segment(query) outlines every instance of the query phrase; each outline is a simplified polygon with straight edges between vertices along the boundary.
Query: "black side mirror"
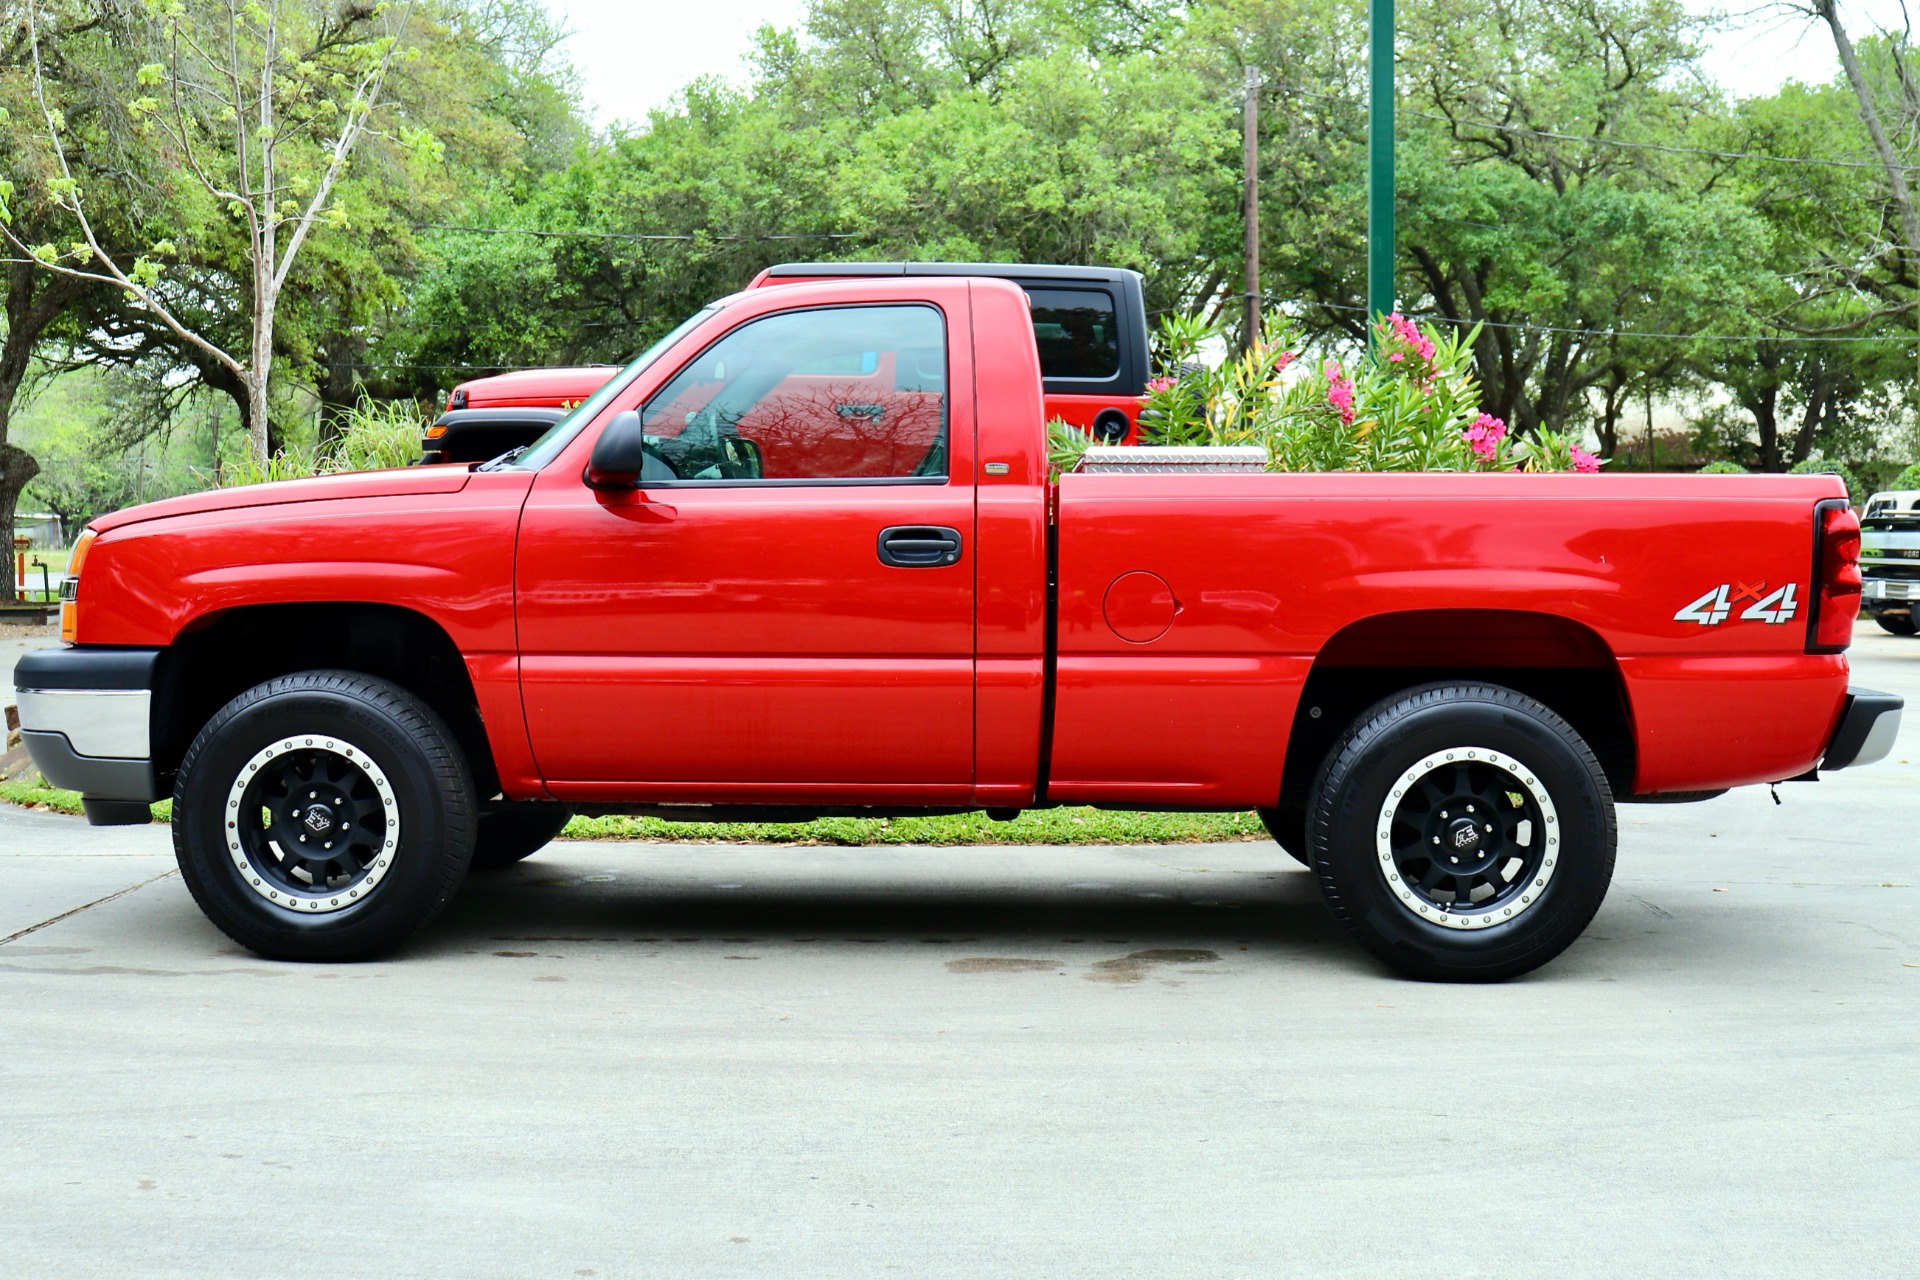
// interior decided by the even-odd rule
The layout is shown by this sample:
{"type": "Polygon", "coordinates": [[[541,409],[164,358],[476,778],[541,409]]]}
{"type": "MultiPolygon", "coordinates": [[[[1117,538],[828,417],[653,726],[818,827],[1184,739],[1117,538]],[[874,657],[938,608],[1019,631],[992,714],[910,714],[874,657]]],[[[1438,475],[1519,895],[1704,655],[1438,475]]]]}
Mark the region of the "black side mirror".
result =
{"type": "Polygon", "coordinates": [[[628,410],[617,414],[596,440],[583,478],[588,487],[598,490],[633,490],[645,483],[677,478],[672,469],[647,449],[639,411],[628,410]]]}

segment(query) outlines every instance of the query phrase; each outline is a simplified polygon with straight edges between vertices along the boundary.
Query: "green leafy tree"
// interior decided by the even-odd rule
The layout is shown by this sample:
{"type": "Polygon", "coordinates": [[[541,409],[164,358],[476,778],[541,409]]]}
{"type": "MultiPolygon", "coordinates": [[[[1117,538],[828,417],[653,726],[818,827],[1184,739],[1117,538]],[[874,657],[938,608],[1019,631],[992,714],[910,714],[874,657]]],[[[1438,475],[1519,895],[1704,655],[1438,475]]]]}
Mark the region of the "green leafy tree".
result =
{"type": "MultiPolygon", "coordinates": [[[[55,195],[63,176],[44,147],[36,146],[30,123],[39,114],[43,97],[68,125],[70,168],[95,180],[109,174],[132,175],[148,193],[163,193],[169,176],[143,151],[112,82],[132,71],[125,50],[126,28],[117,10],[92,11],[76,6],[48,6],[46,19],[60,34],[43,52],[44,77],[36,85],[32,34],[25,10],[0,6],[6,21],[0,35],[0,231],[11,250],[4,263],[4,338],[0,340],[0,533],[10,531],[22,489],[41,471],[41,462],[10,438],[12,418],[46,339],[59,332],[74,308],[94,290],[88,280],[48,271],[40,257],[25,246],[50,246],[71,232],[70,221],[55,195]]],[[[109,199],[96,211],[96,234],[119,249],[139,242],[134,223],[153,219],[149,209],[109,199]]]]}
{"type": "Polygon", "coordinates": [[[215,241],[227,232],[240,238],[248,332],[246,346],[220,342],[186,323],[161,283],[165,265],[181,256],[180,244],[163,238],[132,258],[104,242],[91,215],[97,199],[73,161],[72,128],[48,91],[39,2],[26,0],[27,41],[43,142],[51,159],[44,195],[70,216],[71,237],[31,245],[9,230],[7,237],[48,271],[122,290],[177,339],[229,372],[245,388],[245,425],[256,461],[267,457],[270,390],[277,312],[295,262],[314,229],[341,219],[332,198],[353,154],[380,108],[389,72],[400,55],[412,7],[340,7],[318,0],[261,5],[248,0],[158,0],[142,34],[154,58],[140,66],[124,108],[146,126],[150,140],[196,185],[200,224],[215,241]]]}

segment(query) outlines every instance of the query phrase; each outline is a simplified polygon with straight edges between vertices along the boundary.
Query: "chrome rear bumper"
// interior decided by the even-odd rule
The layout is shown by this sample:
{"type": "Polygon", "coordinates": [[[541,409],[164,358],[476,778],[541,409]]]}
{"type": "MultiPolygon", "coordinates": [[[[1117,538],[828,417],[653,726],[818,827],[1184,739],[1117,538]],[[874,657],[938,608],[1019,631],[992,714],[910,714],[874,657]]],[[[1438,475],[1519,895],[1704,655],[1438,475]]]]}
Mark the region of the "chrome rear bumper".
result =
{"type": "Polygon", "coordinates": [[[1819,768],[1824,771],[1869,764],[1883,759],[1891,750],[1899,728],[1904,702],[1899,696],[1861,688],[1850,688],[1840,720],[1819,768]]]}

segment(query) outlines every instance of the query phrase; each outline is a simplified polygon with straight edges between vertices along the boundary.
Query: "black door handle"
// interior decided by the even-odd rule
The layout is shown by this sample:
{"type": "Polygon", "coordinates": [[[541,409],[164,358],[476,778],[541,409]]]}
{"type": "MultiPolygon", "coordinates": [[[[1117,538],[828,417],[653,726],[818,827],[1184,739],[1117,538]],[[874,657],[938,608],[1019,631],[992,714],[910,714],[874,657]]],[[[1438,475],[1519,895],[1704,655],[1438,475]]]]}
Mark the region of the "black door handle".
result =
{"type": "Polygon", "coordinates": [[[877,544],[878,557],[883,564],[898,567],[940,567],[954,564],[961,558],[962,536],[956,529],[938,526],[893,526],[880,531],[877,544]]]}

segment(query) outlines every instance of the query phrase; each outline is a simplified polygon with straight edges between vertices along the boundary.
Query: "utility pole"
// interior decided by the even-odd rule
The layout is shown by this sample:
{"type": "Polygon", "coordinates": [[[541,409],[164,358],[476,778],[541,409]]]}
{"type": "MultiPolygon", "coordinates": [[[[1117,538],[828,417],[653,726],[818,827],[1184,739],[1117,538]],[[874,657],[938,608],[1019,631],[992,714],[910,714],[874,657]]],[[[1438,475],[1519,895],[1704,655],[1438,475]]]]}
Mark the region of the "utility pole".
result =
{"type": "Polygon", "coordinates": [[[1258,101],[1261,79],[1258,68],[1250,66],[1245,69],[1245,97],[1243,111],[1243,157],[1244,185],[1243,204],[1245,276],[1245,346],[1250,349],[1258,340],[1261,330],[1261,303],[1259,251],[1258,172],[1258,101]]]}
{"type": "Polygon", "coordinates": [[[1649,473],[1657,471],[1657,443],[1654,431],[1652,408],[1652,388],[1649,382],[1643,389],[1645,418],[1648,446],[1648,469],[1649,473]]]}
{"type": "Polygon", "coordinates": [[[1369,0],[1369,25],[1370,29],[1368,157],[1369,161],[1367,310],[1370,336],[1373,322],[1395,310],[1395,181],[1394,0],[1369,0]]]}

